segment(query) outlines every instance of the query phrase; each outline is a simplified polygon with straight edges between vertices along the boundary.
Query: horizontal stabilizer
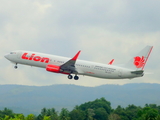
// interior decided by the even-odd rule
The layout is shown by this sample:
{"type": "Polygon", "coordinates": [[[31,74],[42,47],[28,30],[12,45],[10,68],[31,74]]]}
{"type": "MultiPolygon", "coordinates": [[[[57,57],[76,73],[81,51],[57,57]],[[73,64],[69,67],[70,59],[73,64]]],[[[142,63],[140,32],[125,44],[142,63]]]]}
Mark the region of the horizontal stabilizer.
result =
{"type": "Polygon", "coordinates": [[[137,70],[139,71],[131,71],[131,73],[136,74],[141,74],[145,71],[141,70],[137,70]]]}

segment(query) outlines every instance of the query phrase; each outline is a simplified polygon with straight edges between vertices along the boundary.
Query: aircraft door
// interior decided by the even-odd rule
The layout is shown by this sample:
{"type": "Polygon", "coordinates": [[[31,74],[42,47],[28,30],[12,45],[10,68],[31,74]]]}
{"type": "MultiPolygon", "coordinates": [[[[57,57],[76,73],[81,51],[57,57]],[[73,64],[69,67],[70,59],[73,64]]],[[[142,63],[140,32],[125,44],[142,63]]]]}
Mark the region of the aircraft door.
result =
{"type": "Polygon", "coordinates": [[[21,57],[22,52],[21,54],[21,52],[17,52],[17,56],[19,60],[21,57]]]}
{"type": "Polygon", "coordinates": [[[118,72],[118,76],[121,77],[122,77],[122,69],[119,69],[118,72]]]}

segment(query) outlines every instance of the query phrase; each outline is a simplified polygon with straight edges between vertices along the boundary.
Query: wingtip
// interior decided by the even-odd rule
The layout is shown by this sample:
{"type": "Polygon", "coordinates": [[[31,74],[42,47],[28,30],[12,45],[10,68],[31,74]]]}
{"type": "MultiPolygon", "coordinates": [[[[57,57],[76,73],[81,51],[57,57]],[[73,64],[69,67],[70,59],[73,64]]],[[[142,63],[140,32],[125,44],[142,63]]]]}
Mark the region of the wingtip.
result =
{"type": "Polygon", "coordinates": [[[107,64],[111,65],[112,65],[112,64],[114,61],[114,59],[113,59],[107,64]]]}
{"type": "Polygon", "coordinates": [[[77,54],[71,59],[73,60],[77,60],[78,57],[81,51],[80,49],[77,54]]]}

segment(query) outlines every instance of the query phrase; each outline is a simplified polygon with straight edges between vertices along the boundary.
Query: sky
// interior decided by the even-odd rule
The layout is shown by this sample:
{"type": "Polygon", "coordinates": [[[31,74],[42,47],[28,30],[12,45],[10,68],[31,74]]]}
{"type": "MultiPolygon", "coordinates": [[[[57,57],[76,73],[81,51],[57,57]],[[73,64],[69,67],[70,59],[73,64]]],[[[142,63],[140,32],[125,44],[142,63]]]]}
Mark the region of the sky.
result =
{"type": "Polygon", "coordinates": [[[92,87],[107,84],[117,84],[121,85],[131,83],[160,83],[160,62],[159,64],[160,56],[159,54],[160,50],[160,14],[159,16],[160,8],[160,1],[158,0],[150,1],[152,0],[103,0],[100,1],[96,0],[60,0],[62,1],[54,0],[0,0],[0,53],[0,84],[14,84],[36,86],[43,86],[57,84],[72,84],[92,87]],[[68,79],[66,75],[52,73],[48,72],[44,69],[22,65],[18,65],[18,69],[14,70],[14,65],[3,56],[13,50],[25,50],[45,53],[68,57],[71,58],[81,49],[81,53],[79,59],[107,64],[111,59],[115,59],[114,65],[125,63],[147,45],[153,45],[154,47],[146,66],[145,69],[146,75],[142,77],[130,80],[112,80],[96,78],[84,76],[78,76],[81,78],[77,81],[68,79]]]}

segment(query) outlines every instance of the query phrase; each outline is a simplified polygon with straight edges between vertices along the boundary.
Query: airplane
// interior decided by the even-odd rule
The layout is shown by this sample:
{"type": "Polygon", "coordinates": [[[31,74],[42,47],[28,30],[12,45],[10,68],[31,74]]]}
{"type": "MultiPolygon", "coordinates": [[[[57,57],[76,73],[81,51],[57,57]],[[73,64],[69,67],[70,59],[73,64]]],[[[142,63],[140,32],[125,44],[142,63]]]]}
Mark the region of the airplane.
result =
{"type": "MultiPolygon", "coordinates": [[[[95,77],[99,78],[110,79],[130,79],[138,77],[142,77],[144,74],[144,68],[146,64],[151,52],[153,48],[153,46],[146,46],[145,48],[133,57],[126,63],[122,65],[112,65],[112,64],[114,60],[113,58],[108,64],[105,64],[93,62],[83,60],[79,60],[78,58],[81,51],[77,51],[79,52],[72,58],[69,58],[60,56],[47,54],[29,51],[19,50],[13,51],[6,55],[4,57],[16,65],[13,67],[16,69],[18,68],[17,64],[21,64],[26,65],[43,68],[47,69],[45,70],[47,71],[55,73],[59,73],[68,75],[68,79],[72,79],[74,74],[74,80],[78,80],[79,78],[78,74],[79,75],[95,77]]],[[[123,60],[126,57],[122,57],[123,60]]]]}

